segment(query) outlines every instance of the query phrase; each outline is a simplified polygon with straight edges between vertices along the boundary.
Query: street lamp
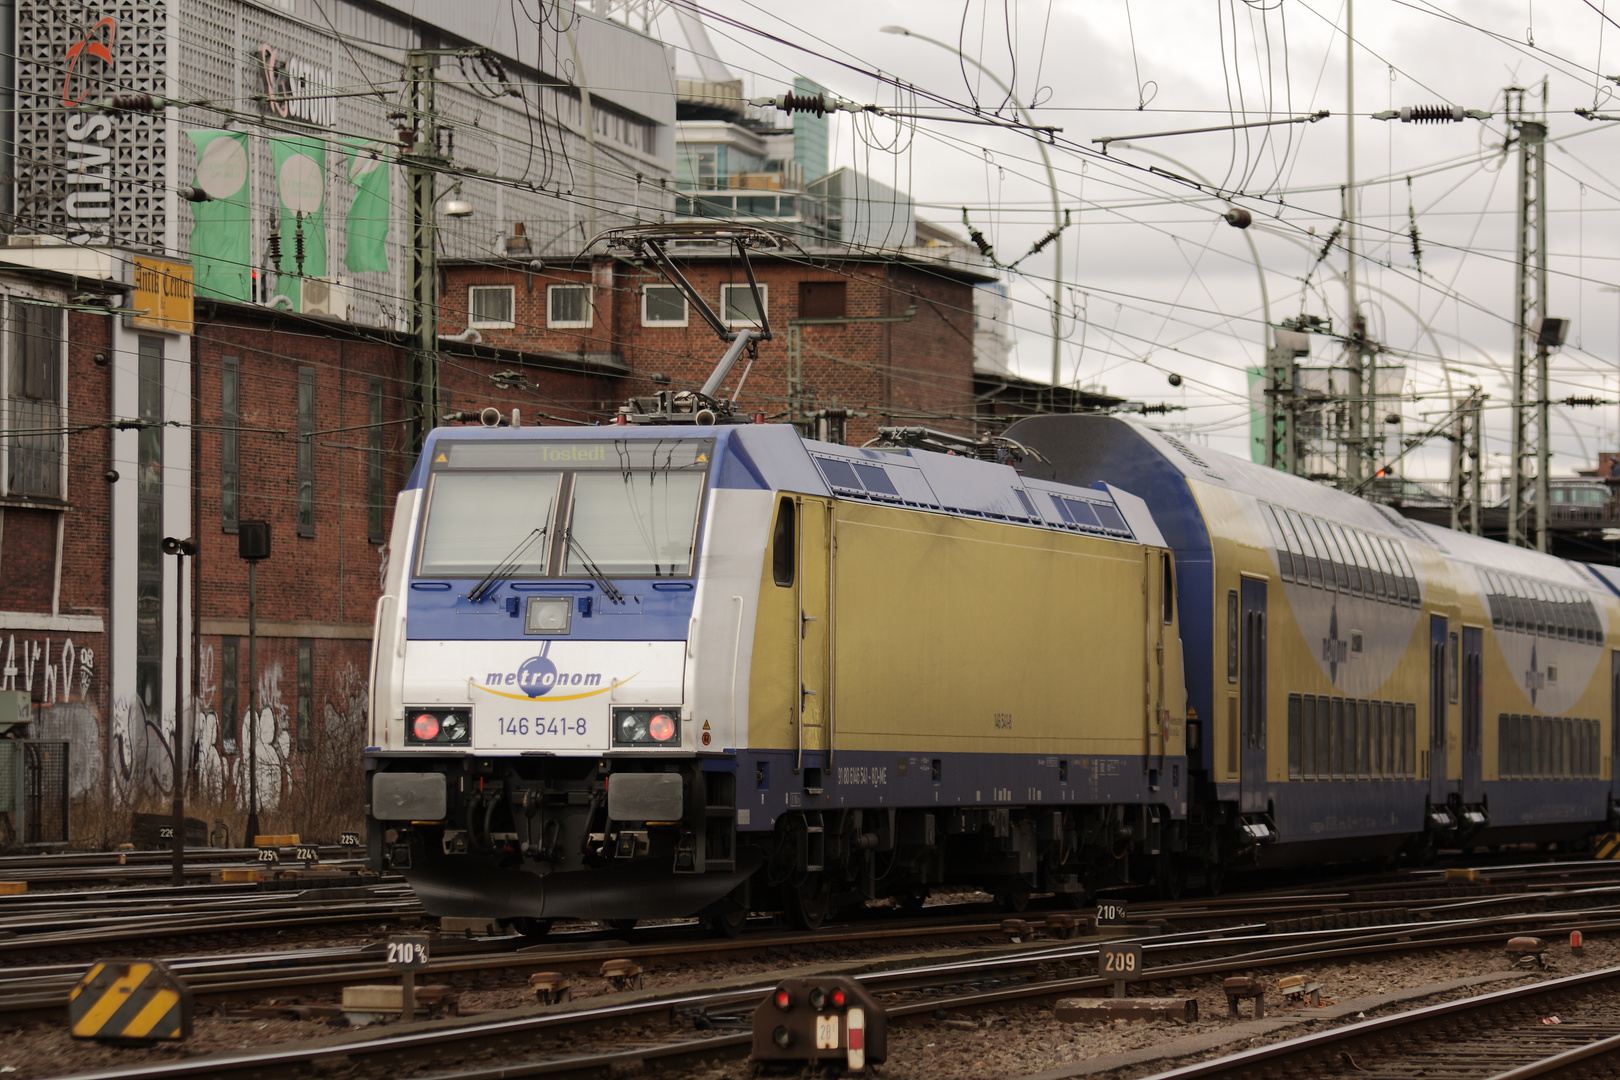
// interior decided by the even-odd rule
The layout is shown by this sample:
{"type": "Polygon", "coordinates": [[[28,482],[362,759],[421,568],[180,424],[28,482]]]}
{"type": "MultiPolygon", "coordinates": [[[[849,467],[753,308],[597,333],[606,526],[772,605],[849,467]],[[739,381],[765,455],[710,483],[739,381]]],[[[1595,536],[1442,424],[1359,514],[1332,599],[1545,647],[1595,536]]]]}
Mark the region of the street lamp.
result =
{"type": "Polygon", "coordinates": [[[256,663],[256,563],[270,556],[271,535],[269,522],[261,520],[241,520],[238,524],[239,557],[248,562],[249,620],[249,658],[250,714],[248,741],[250,808],[246,832],[249,846],[253,845],[260,830],[258,812],[256,751],[259,715],[258,685],[256,663]]]}
{"type": "Polygon", "coordinates": [[[184,886],[184,854],[185,827],[183,799],[185,738],[183,717],[184,695],[184,660],[186,653],[184,646],[185,612],[183,600],[185,557],[197,555],[198,546],[194,539],[163,538],[160,550],[177,558],[176,593],[175,717],[173,751],[173,789],[172,806],[173,828],[172,857],[172,883],[177,886],[184,886]]]}
{"type": "MultiPolygon", "coordinates": [[[[1063,246],[1062,235],[1064,220],[1055,176],[1045,144],[1037,140],[1036,145],[1048,178],[1054,214],[1054,268],[1052,292],[1052,378],[1054,412],[1056,405],[1056,388],[1061,384],[1061,314],[1062,310],[1061,281],[1063,266],[1063,246]]],[[[1017,99],[1011,88],[986,66],[949,43],[917,33],[898,25],[880,27],[880,32],[916,38],[943,48],[977,68],[1000,89],[1018,110],[1027,125],[1033,128],[1035,123],[1027,108],[1017,99]]]]}

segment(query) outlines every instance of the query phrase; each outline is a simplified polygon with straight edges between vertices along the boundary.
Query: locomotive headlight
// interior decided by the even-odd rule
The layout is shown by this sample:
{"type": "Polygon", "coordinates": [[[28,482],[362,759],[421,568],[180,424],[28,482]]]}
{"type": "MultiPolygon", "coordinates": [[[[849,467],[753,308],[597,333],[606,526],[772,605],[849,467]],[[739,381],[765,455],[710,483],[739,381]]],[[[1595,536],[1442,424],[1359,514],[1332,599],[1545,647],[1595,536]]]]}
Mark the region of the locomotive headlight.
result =
{"type": "Polygon", "coordinates": [[[612,726],[614,744],[620,746],[668,746],[680,744],[680,732],[677,709],[640,707],[614,708],[612,726]]]}
{"type": "Polygon", "coordinates": [[[533,597],[528,599],[525,612],[525,632],[531,634],[565,634],[569,631],[573,598],[565,597],[533,597]]]}

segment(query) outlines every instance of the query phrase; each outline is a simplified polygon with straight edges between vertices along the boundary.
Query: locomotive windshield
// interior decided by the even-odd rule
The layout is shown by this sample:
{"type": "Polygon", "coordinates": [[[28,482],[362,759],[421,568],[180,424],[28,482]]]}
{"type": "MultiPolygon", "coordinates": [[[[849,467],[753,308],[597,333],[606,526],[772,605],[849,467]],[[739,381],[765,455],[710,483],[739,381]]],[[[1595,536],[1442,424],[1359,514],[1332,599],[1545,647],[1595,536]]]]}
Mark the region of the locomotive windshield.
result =
{"type": "Polygon", "coordinates": [[[492,572],[511,579],[556,576],[676,576],[691,573],[705,479],[714,448],[711,441],[627,440],[571,443],[532,440],[441,442],[433,461],[417,571],[423,577],[481,577],[492,572]]]}

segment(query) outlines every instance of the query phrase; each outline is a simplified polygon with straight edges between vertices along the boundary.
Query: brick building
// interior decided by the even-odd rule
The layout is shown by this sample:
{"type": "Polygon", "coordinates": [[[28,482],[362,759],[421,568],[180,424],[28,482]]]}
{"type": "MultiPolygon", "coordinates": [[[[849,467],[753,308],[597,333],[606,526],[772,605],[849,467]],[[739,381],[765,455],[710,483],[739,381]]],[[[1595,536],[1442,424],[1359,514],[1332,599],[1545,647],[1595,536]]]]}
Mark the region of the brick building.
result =
{"type": "MultiPolygon", "coordinates": [[[[763,413],[769,420],[811,423],[824,409],[850,413],[844,441],[863,442],[883,423],[925,424],[970,432],[974,413],[974,284],[991,279],[973,269],[905,253],[864,255],[753,255],[753,265],[773,334],[752,365],[740,361],[721,390],[745,413],[763,413]]],[[[666,387],[697,389],[706,379],[726,347],[706,321],[654,267],[631,259],[601,257],[578,267],[464,262],[445,265],[440,326],[452,335],[475,329],[484,345],[588,362],[622,372],[620,398],[666,387]]],[[[681,272],[729,327],[758,326],[745,271],[733,252],[686,249],[675,256],[681,272]]]]}

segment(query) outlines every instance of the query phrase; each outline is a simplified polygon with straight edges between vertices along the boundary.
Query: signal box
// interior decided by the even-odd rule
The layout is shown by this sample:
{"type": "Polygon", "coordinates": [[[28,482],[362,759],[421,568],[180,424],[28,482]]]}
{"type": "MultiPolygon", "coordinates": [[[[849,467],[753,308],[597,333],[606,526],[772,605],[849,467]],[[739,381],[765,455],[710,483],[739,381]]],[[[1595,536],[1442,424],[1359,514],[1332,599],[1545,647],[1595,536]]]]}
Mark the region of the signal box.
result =
{"type": "Polygon", "coordinates": [[[753,1015],[753,1048],[751,1058],[755,1063],[814,1063],[840,1061],[852,1072],[885,1062],[887,1055],[885,1011],[857,981],[841,975],[784,979],[753,1015]]]}

